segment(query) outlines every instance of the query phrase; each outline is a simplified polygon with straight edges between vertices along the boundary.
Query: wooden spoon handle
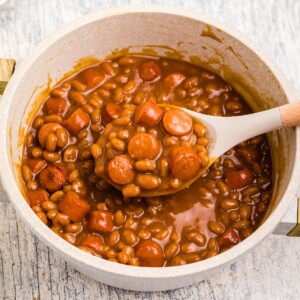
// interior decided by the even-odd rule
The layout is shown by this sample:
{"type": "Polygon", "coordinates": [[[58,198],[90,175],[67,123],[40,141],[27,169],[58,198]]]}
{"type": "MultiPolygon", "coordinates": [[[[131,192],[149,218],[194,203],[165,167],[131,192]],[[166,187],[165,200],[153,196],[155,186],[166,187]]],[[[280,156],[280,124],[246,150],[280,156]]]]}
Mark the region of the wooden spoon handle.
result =
{"type": "Polygon", "coordinates": [[[288,127],[299,126],[300,124],[300,101],[298,101],[296,102],[287,104],[280,107],[280,112],[282,120],[284,127],[288,127]]]}
{"type": "Polygon", "coordinates": [[[0,57],[0,95],[2,95],[8,82],[12,75],[14,71],[15,64],[15,60],[13,59],[1,59],[0,57]]]}

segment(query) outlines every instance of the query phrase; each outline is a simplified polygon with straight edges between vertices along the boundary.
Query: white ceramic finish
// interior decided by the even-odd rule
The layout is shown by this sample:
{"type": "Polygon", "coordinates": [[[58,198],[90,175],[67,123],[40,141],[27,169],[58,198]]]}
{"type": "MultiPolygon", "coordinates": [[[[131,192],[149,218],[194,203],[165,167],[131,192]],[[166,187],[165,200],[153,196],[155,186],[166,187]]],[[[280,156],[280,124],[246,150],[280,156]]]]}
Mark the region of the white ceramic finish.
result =
{"type": "Polygon", "coordinates": [[[184,108],[180,108],[195,119],[199,120],[201,122],[207,127],[208,131],[207,136],[210,140],[209,147],[209,153],[212,158],[217,158],[233,147],[242,142],[256,136],[280,129],[284,126],[283,125],[279,107],[276,107],[268,110],[251,114],[241,116],[229,117],[219,117],[202,114],[184,108]]]}
{"type": "MultiPolygon", "coordinates": [[[[18,165],[22,150],[19,132],[19,127],[26,131],[26,118],[34,103],[34,98],[42,89],[50,74],[53,79],[51,86],[66,72],[70,70],[80,58],[91,55],[102,58],[116,48],[120,49],[132,45],[139,45],[132,50],[140,50],[145,45],[167,45],[182,52],[182,58],[188,60],[195,56],[201,57],[202,61],[196,60],[199,64],[219,73],[228,81],[247,99],[257,96],[252,105],[254,109],[265,109],[280,105],[294,100],[294,94],[283,75],[264,52],[240,33],[220,22],[207,17],[185,12],[175,9],[156,6],[138,6],[98,13],[83,18],[66,26],[38,46],[20,65],[9,84],[0,105],[1,130],[0,149],[0,168],[2,184],[19,214],[37,236],[79,270],[91,277],[110,285],[127,289],[146,291],[173,289],[190,284],[203,278],[220,266],[230,262],[253,247],[274,230],[298,194],[297,183],[300,174],[299,143],[299,130],[283,130],[278,134],[270,136],[272,144],[280,148],[282,154],[276,163],[281,167],[274,180],[278,187],[267,218],[257,231],[244,241],[229,251],[207,260],[185,266],[165,268],[136,268],[113,263],[92,256],[70,245],[55,234],[38,219],[24,200],[19,189],[18,165]],[[212,30],[215,38],[206,36],[212,30]],[[206,48],[200,48],[204,43],[206,48]]],[[[166,48],[155,47],[158,54],[165,55],[166,48]]]]}

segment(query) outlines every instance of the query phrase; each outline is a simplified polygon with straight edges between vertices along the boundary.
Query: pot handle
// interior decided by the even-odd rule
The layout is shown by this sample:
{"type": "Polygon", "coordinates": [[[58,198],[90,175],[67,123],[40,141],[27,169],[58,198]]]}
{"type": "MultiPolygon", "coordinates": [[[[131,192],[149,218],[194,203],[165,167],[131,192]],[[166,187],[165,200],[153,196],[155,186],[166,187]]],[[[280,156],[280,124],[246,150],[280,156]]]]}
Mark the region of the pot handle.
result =
{"type": "MultiPolygon", "coordinates": [[[[16,61],[13,59],[4,59],[0,58],[0,101],[1,99],[8,82],[10,79],[14,71],[16,61]]],[[[1,192],[3,192],[3,190],[1,185],[1,181],[0,184],[0,195],[1,195],[0,199],[0,203],[3,202],[7,202],[7,196],[1,192]]]]}
{"type": "Polygon", "coordinates": [[[0,57],[0,96],[3,95],[5,89],[7,84],[11,77],[14,71],[15,67],[15,60],[13,59],[1,59],[0,57]]]}
{"type": "Polygon", "coordinates": [[[291,237],[300,237],[300,196],[296,197],[295,196],[295,201],[283,219],[278,225],[273,233],[279,235],[283,235],[291,237]]]}

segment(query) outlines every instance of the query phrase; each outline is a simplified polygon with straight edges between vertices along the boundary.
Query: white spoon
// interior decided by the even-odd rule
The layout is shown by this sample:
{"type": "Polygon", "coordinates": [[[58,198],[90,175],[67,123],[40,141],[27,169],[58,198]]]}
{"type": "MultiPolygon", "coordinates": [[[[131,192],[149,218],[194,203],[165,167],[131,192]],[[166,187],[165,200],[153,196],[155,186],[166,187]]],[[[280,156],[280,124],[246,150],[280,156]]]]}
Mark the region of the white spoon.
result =
{"type": "Polygon", "coordinates": [[[209,150],[211,160],[211,164],[220,156],[236,145],[255,136],[279,129],[285,127],[291,127],[300,125],[300,101],[288,104],[275,108],[256,113],[241,116],[225,117],[219,117],[202,114],[184,108],[171,105],[163,105],[165,106],[183,110],[194,119],[199,121],[207,127],[208,131],[208,137],[210,141],[209,150]]]}

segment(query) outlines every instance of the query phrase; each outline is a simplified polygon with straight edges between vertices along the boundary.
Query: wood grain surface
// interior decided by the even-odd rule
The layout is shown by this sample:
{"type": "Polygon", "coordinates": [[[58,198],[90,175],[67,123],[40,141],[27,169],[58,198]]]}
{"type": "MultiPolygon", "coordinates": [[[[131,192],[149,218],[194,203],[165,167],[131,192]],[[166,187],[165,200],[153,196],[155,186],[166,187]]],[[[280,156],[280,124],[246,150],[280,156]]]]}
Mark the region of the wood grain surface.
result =
{"type": "MultiPolygon", "coordinates": [[[[203,281],[188,287],[165,292],[148,293],[134,292],[113,288],[90,279],[75,270],[32,235],[16,214],[2,189],[0,188],[0,299],[197,299],[300,299],[300,238],[292,238],[270,235],[264,242],[230,266],[219,270],[219,272],[203,281]]],[[[254,39],[273,57],[293,85],[299,98],[300,92],[300,0],[234,0],[230,1],[212,0],[128,1],[114,0],[101,1],[91,0],[8,0],[0,9],[0,58],[15,58],[19,61],[32,51],[34,46],[52,32],[64,24],[88,13],[110,7],[135,3],[156,3],[177,6],[206,14],[225,21],[254,39]]]]}

